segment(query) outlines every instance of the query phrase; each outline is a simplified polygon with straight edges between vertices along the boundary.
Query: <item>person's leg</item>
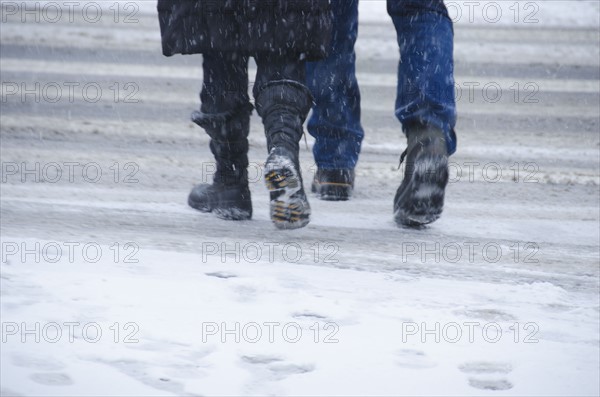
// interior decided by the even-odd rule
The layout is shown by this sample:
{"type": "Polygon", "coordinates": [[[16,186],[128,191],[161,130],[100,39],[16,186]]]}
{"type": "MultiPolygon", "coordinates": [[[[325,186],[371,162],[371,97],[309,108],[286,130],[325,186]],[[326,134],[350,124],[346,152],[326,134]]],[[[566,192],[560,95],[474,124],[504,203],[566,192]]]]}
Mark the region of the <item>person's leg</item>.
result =
{"type": "Polygon", "coordinates": [[[203,212],[215,212],[219,218],[237,220],[250,219],[252,214],[251,200],[247,177],[249,120],[252,109],[248,95],[248,78],[247,73],[248,57],[230,53],[215,53],[203,55],[203,67],[204,77],[202,90],[200,94],[202,108],[192,114],[192,120],[204,129],[210,137],[210,148],[216,160],[216,169],[212,184],[202,184],[195,186],[188,198],[189,205],[203,212]]]}
{"type": "Polygon", "coordinates": [[[448,176],[447,166],[448,158],[456,149],[456,136],[454,130],[456,119],[456,108],[454,95],[453,58],[453,27],[445,6],[442,0],[387,0],[388,12],[392,18],[396,30],[400,54],[400,61],[398,67],[398,82],[395,114],[401,123],[409,141],[406,153],[406,168],[404,180],[397,192],[394,202],[395,219],[399,224],[413,226],[433,222],[441,215],[448,176]]]}
{"type": "Polygon", "coordinates": [[[351,193],[354,176],[354,169],[357,163],[364,134],[361,124],[360,93],[355,74],[355,55],[354,48],[358,31],[358,0],[332,0],[333,17],[332,46],[328,58],[320,61],[307,63],[307,84],[314,97],[315,105],[307,126],[308,132],[315,137],[313,153],[318,170],[312,189],[324,199],[347,199],[351,193]],[[346,182],[347,188],[335,188],[336,184],[346,182]]]}
{"type": "Polygon", "coordinates": [[[310,214],[310,208],[303,187],[299,158],[299,142],[303,133],[303,124],[311,106],[311,93],[305,85],[305,63],[296,56],[262,54],[255,57],[257,65],[257,76],[253,91],[257,111],[263,121],[269,154],[265,166],[265,181],[270,192],[270,216],[276,227],[283,229],[294,229],[308,225],[310,214]]]}
{"type": "Polygon", "coordinates": [[[454,131],[456,120],[456,108],[454,90],[453,27],[443,0],[388,0],[388,11],[395,26],[401,59],[398,65],[398,80],[395,113],[402,125],[405,133],[415,124],[438,126],[444,133],[450,155],[456,151],[456,137],[454,131]]]}

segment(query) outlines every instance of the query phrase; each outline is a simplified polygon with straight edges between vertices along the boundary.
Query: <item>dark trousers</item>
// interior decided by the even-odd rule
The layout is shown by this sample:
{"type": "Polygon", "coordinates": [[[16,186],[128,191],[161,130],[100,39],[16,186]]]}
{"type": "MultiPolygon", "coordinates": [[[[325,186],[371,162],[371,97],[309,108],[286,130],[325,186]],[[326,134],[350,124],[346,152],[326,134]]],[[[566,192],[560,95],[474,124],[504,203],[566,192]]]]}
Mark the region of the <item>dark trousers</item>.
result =
{"type": "MultiPolygon", "coordinates": [[[[203,55],[203,72],[204,76],[203,85],[200,95],[201,103],[201,111],[207,115],[229,113],[248,106],[249,102],[248,88],[249,84],[248,77],[248,56],[225,52],[217,52],[203,55]]],[[[288,57],[267,54],[254,56],[257,66],[257,73],[252,92],[255,99],[269,83],[276,81],[305,86],[305,61],[288,57]]]]}

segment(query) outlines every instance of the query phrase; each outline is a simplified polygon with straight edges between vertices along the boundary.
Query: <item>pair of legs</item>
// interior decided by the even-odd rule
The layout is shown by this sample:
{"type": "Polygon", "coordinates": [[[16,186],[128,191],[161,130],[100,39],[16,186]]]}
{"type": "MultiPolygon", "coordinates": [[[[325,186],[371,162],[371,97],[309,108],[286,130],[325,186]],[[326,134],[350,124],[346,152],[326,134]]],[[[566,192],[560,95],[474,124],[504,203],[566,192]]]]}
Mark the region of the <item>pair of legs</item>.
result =
{"type": "MultiPolygon", "coordinates": [[[[210,149],[215,157],[217,166],[212,185],[202,184],[195,187],[190,194],[188,201],[191,206],[205,212],[215,212],[220,218],[238,220],[251,219],[252,207],[247,175],[248,159],[248,140],[250,117],[252,110],[248,94],[248,56],[227,52],[204,53],[203,60],[204,79],[201,94],[201,110],[192,114],[192,120],[205,129],[210,138],[210,149]]],[[[304,193],[298,158],[299,146],[304,121],[311,105],[311,95],[305,84],[305,64],[299,56],[264,53],[254,56],[258,67],[253,93],[257,110],[263,121],[269,154],[265,166],[265,180],[271,193],[271,218],[278,228],[295,228],[304,226],[309,222],[310,209],[304,193]]]]}
{"type": "MultiPolygon", "coordinates": [[[[443,203],[443,194],[447,178],[447,156],[456,151],[456,137],[454,130],[456,119],[453,70],[453,27],[443,0],[387,0],[387,9],[396,30],[400,56],[397,70],[398,78],[395,107],[395,113],[409,141],[405,178],[397,193],[394,203],[395,217],[398,223],[411,225],[431,222],[439,217],[443,203]],[[426,190],[434,193],[424,198],[426,190]],[[425,162],[433,166],[424,166],[425,162]]],[[[307,129],[316,139],[313,152],[318,169],[313,188],[322,198],[336,200],[349,198],[353,184],[354,172],[364,134],[360,120],[360,93],[355,75],[355,56],[354,49],[358,28],[358,0],[334,0],[333,47],[328,59],[307,65],[307,81],[315,98],[315,105],[307,129]],[[339,184],[348,186],[348,190],[342,190],[339,184]]]]}

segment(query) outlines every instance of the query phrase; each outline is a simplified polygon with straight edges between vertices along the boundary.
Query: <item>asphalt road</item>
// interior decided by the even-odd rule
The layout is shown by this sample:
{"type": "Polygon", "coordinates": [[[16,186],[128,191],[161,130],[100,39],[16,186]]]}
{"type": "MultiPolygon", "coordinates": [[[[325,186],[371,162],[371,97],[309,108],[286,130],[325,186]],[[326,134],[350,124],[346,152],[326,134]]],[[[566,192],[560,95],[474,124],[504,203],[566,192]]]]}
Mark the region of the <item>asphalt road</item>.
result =
{"type": "MultiPolygon", "coordinates": [[[[277,232],[268,221],[266,192],[258,172],[267,152],[259,118],[253,116],[250,156],[255,177],[251,186],[256,211],[252,222],[228,223],[186,208],[188,190],[200,180],[209,180],[212,163],[205,134],[189,121],[189,113],[199,106],[198,91],[201,85],[201,56],[162,57],[157,22],[154,15],[138,14],[136,23],[116,23],[108,17],[93,25],[79,17],[54,23],[23,22],[14,16],[3,22],[0,42],[2,82],[1,141],[2,167],[1,235],[13,238],[110,242],[135,240],[143,248],[201,252],[201,242],[217,240],[334,241],[340,244],[341,266],[381,271],[396,271],[452,278],[479,278],[501,282],[506,271],[523,280],[548,280],[566,288],[597,290],[598,282],[599,80],[597,30],[581,28],[457,25],[455,48],[459,119],[458,124],[459,150],[452,158],[454,176],[447,193],[447,204],[442,220],[421,231],[398,229],[392,222],[392,197],[403,175],[396,167],[405,142],[393,113],[397,52],[392,24],[365,23],[360,26],[357,69],[362,92],[363,120],[366,136],[358,168],[355,198],[348,203],[328,203],[312,198],[313,218],[308,228],[288,233],[277,232]],[[525,263],[508,255],[491,264],[480,252],[474,261],[463,257],[455,264],[418,257],[399,262],[405,243],[447,244],[468,242],[535,248],[535,262],[525,263]]],[[[306,181],[314,171],[309,138],[301,153],[306,181]]]]}

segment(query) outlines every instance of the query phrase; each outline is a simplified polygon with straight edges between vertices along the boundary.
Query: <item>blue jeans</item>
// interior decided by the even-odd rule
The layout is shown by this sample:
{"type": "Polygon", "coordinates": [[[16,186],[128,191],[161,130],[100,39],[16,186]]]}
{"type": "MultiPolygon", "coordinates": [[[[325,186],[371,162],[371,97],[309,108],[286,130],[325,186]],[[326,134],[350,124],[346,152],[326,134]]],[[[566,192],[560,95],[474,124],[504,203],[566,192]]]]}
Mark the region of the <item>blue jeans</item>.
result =
{"type": "Polygon", "coordinates": [[[315,102],[312,115],[307,123],[307,130],[316,139],[313,149],[313,153],[317,166],[322,169],[354,169],[357,163],[364,134],[361,124],[360,93],[355,74],[355,62],[356,58],[354,50],[358,29],[358,0],[332,0],[332,7],[334,11],[332,41],[332,49],[328,58],[320,61],[307,63],[307,85],[313,95],[315,102]]]}
{"type": "Polygon", "coordinates": [[[445,135],[448,153],[453,154],[456,150],[457,139],[454,129],[456,122],[456,110],[454,85],[453,42],[453,27],[443,0],[387,0],[387,10],[395,26],[401,59],[398,66],[397,96],[395,106],[395,115],[402,124],[405,134],[413,124],[429,124],[442,129],[445,135]]]}
{"type": "MultiPolygon", "coordinates": [[[[442,0],[387,0],[387,8],[396,29],[401,61],[398,66],[398,78],[395,113],[402,125],[405,133],[413,125],[417,123],[434,125],[444,130],[449,154],[456,152],[456,136],[454,130],[456,122],[456,108],[454,92],[453,61],[453,26],[442,0]]],[[[354,49],[358,28],[358,0],[333,0],[334,17],[333,44],[330,56],[323,61],[307,63],[307,83],[315,99],[315,106],[307,127],[308,131],[316,140],[313,151],[317,166],[324,169],[347,168],[353,169],[357,163],[364,134],[360,121],[360,93],[355,75],[355,56],[354,49]]]]}

